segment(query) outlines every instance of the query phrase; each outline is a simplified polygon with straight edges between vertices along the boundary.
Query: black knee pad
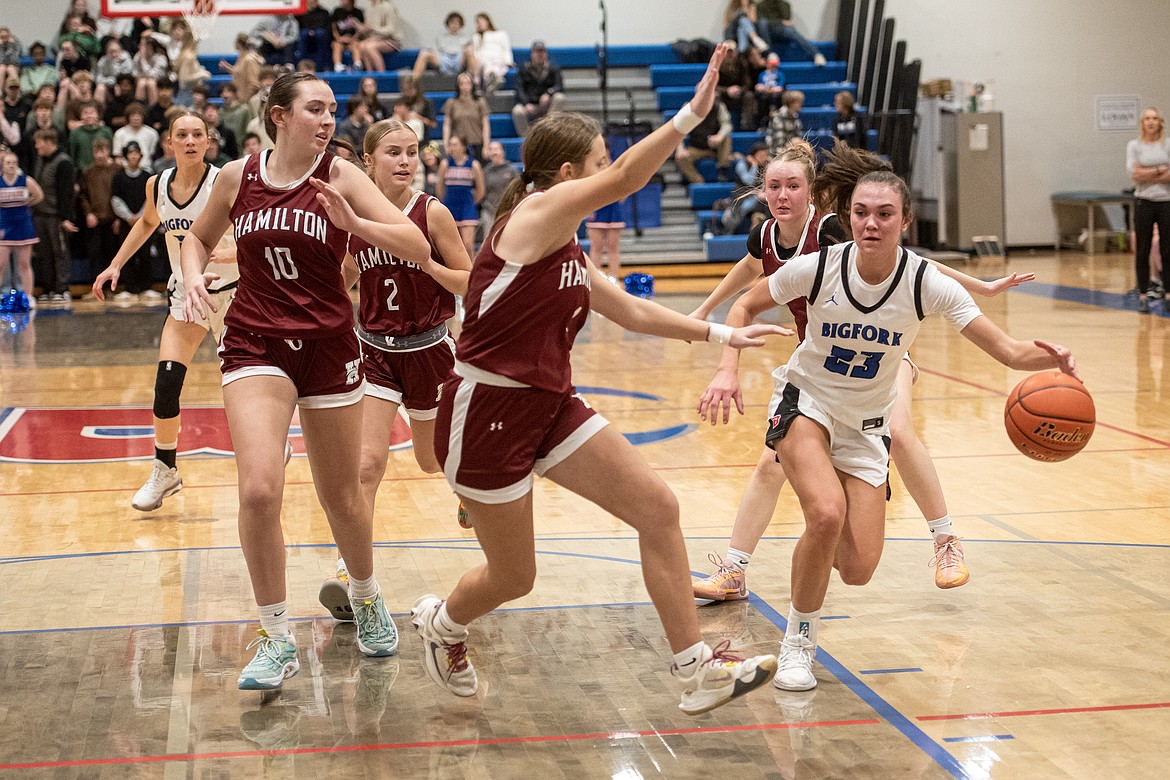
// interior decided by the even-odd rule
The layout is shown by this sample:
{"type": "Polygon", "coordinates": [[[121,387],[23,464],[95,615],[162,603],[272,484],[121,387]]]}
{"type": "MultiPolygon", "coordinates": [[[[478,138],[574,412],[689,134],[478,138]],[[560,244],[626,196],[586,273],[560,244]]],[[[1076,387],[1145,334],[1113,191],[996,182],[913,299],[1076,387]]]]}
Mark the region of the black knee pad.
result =
{"type": "Polygon", "coordinates": [[[180,416],[180,397],[185,378],[187,367],[176,361],[160,361],[157,369],[153,409],[154,417],[161,419],[170,419],[180,416]]]}

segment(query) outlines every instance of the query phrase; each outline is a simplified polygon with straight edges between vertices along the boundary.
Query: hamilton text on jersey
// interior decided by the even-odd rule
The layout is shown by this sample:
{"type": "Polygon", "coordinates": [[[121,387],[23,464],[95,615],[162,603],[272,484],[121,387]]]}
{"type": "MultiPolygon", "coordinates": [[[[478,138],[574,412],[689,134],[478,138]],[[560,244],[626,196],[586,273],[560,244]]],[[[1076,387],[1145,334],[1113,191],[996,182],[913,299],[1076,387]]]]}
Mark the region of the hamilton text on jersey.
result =
{"type": "Polygon", "coordinates": [[[590,286],[588,271],[582,262],[575,258],[571,258],[562,264],[561,269],[560,281],[558,289],[561,290],[571,286],[581,285],[590,286]]]}
{"type": "Polygon", "coordinates": [[[868,342],[875,342],[882,345],[895,346],[900,346],[903,335],[901,332],[892,332],[886,329],[860,323],[833,323],[827,322],[822,324],[822,336],[827,338],[858,339],[868,342]]]}
{"type": "Polygon", "coordinates": [[[323,243],[327,243],[327,234],[328,222],[324,216],[299,209],[291,209],[284,207],[274,207],[256,210],[240,216],[236,218],[234,234],[237,241],[242,236],[254,231],[265,230],[299,233],[315,238],[323,243]]]}
{"type": "Polygon", "coordinates": [[[418,269],[419,265],[397,257],[377,247],[369,247],[360,251],[354,258],[360,272],[364,272],[375,267],[387,265],[391,266],[400,265],[418,269]]]}

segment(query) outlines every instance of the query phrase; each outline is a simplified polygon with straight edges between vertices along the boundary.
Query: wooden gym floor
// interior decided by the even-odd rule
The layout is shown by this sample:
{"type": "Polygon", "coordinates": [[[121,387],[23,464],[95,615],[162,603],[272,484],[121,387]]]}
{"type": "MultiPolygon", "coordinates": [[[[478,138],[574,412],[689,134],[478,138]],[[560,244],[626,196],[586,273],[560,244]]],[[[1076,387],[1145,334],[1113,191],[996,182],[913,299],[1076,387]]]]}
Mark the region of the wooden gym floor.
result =
{"type": "MultiPolygon", "coordinates": [[[[0,774],[72,777],[356,776],[510,778],[534,777],[939,778],[1164,777],[1164,735],[1170,727],[1170,498],[1170,321],[1160,310],[1142,316],[1124,296],[1133,272],[1126,255],[1015,256],[1010,269],[1037,272],[1039,281],[981,305],[1016,337],[1044,337],[1072,347],[1097,406],[1099,425],[1086,451],[1062,465],[1033,463],[1013,450],[1001,425],[1005,394],[1024,375],[1001,368],[937,320],[929,321],[913,350],[923,374],[914,399],[917,428],[935,459],[973,574],[969,585],[947,592],[934,588],[925,523],[895,475],[883,564],[868,587],[830,586],[814,693],[790,694],[768,689],[697,719],[681,715],[668,671],[670,655],[639,575],[636,538],[613,518],[542,480],[535,489],[541,572],[534,594],[475,624],[470,643],[483,691],[470,701],[449,696],[428,681],[406,612],[422,592],[446,593],[479,556],[473,536],[455,524],[456,503],[443,479],[420,474],[407,448],[393,453],[374,521],[378,572],[403,640],[400,653],[388,661],[360,657],[351,626],[335,624],[316,604],[317,585],[333,568],[330,536],[302,456],[290,463],[285,498],[291,607],[302,667],[277,696],[239,692],[234,682],[255,629],[254,606],[235,530],[235,478],[213,351],[205,345],[187,378],[181,464],[186,488],[153,514],[135,512],[128,503],[148,472],[150,409],[162,310],[76,302],[72,313],[41,311],[22,332],[8,319],[0,343],[0,774]]],[[[758,456],[772,370],[794,345],[784,339],[744,355],[747,416],[717,430],[699,424],[693,408],[715,365],[717,348],[633,336],[595,316],[575,349],[575,379],[593,404],[634,442],[677,492],[694,571],[709,572],[706,554],[724,551],[741,490],[758,456]]],[[[700,608],[705,634],[757,652],[774,652],[787,613],[789,556],[803,524],[788,489],[750,567],[751,601],[700,608]]],[[[659,277],[659,301],[683,312],[692,309],[715,280],[659,277]]],[[[1004,265],[973,265],[974,274],[998,277],[1004,265]]]]}

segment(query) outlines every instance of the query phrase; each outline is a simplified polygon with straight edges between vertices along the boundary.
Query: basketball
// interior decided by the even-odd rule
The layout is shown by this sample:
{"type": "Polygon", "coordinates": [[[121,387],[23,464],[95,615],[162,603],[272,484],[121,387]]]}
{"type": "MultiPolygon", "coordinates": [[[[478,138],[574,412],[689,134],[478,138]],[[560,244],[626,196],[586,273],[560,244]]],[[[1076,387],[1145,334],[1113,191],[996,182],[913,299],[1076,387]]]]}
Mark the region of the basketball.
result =
{"type": "Polygon", "coordinates": [[[1058,462],[1068,459],[1086,446],[1095,428],[1095,407],[1091,396],[1080,381],[1060,372],[1045,372],[1026,377],[1010,392],[1005,409],[1005,425],[1009,439],[1018,450],[1032,459],[1044,462],[1058,462]]]}

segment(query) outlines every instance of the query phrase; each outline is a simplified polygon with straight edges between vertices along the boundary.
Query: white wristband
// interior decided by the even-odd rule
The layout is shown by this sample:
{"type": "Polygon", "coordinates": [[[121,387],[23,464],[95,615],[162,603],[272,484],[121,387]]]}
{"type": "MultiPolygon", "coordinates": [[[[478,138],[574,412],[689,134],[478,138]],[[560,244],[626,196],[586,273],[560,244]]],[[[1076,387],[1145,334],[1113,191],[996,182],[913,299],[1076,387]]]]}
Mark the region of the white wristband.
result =
{"type": "Polygon", "coordinates": [[[729,343],[733,332],[733,328],[725,324],[713,323],[709,323],[709,329],[706,338],[707,342],[725,345],[729,343]]]}
{"type": "Polygon", "coordinates": [[[672,119],[672,123],[677,132],[683,135],[687,135],[697,127],[703,121],[704,117],[697,116],[693,111],[689,100],[675,115],[672,119]]]}

